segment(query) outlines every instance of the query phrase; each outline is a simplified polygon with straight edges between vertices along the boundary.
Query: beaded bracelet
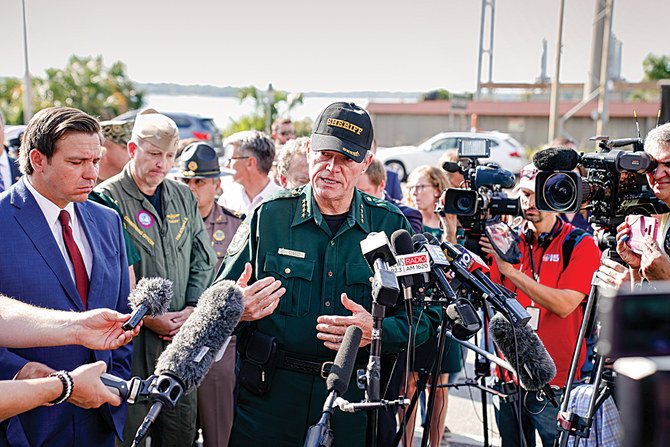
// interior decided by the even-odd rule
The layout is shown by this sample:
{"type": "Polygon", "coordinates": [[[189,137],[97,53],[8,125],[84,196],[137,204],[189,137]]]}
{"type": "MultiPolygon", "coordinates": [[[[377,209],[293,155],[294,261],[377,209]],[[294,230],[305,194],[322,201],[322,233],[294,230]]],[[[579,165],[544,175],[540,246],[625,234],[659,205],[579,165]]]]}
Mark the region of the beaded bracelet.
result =
{"type": "Polygon", "coordinates": [[[55,405],[60,404],[68,400],[71,396],[73,391],[74,385],[73,381],[68,371],[61,370],[53,373],[49,374],[49,377],[58,377],[63,385],[63,392],[57,398],[50,402],[51,405],[55,405]]]}

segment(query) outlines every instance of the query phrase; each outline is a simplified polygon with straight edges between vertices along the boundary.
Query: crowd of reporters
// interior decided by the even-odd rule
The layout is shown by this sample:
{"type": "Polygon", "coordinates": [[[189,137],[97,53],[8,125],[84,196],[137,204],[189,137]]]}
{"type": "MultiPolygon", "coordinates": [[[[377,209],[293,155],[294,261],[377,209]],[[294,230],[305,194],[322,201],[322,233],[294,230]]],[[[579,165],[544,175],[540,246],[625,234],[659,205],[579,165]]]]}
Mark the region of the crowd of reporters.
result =
{"type": "MultiPolygon", "coordinates": [[[[350,256],[339,266],[334,260],[317,260],[325,288],[333,275],[348,285],[335,284],[335,295],[318,299],[296,287],[317,274],[307,270],[310,253],[292,236],[308,238],[305,243],[319,244],[319,235],[290,227],[311,218],[323,229],[331,245],[355,224],[366,232],[405,229],[433,235],[440,242],[463,245],[475,236],[466,232],[455,214],[434,212],[444,205],[444,190],[469,186],[462,172],[446,172],[438,166],[421,166],[410,174],[401,190],[397,177],[375,159],[371,120],[353,104],[336,103],[318,117],[313,138],[296,138],[290,119],[276,121],[272,138],[260,132],[242,132],[227,139],[224,169],[214,148],[199,142],[179,146],[175,123],[151,109],[134,122],[101,122],[105,155],[90,158],[95,170],[80,175],[89,181],[107,180],[93,193],[117,213],[116,223],[124,222],[125,251],[114,255],[128,269],[111,280],[124,289],[149,275],[163,276],[180,284],[166,315],[147,317],[133,355],[133,375],[150,376],[157,359],[186,321],[211,281],[235,280],[244,292],[244,311],[238,335],[263,328],[282,341],[276,350],[288,359],[287,346],[313,334],[317,355],[298,352],[296,363],[303,369],[339,349],[346,326],[357,325],[363,330],[362,349],[370,344],[369,274],[350,256]],[[299,337],[294,340],[280,326],[314,313],[316,330],[297,325],[299,337]],[[292,224],[268,230],[282,220],[275,213],[295,213],[292,224]],[[265,257],[269,246],[285,258],[265,257]]],[[[496,218],[510,224],[522,256],[516,264],[503,259],[485,235],[476,235],[481,254],[486,255],[492,281],[512,292],[531,317],[530,326],[543,342],[558,371],[550,383],[560,401],[571,364],[572,352],[578,346],[580,368],[590,363],[577,337],[594,272],[602,285],[617,288],[670,278],[667,236],[670,219],[662,215],[657,239],[646,238],[640,253],[630,250],[630,224],[622,223],[616,230],[616,249],[623,262],[601,257],[586,211],[559,213],[539,210],[535,203],[537,167],[531,164],[522,170],[514,195],[519,195],[521,216],[496,218]]],[[[28,296],[1,297],[0,345],[25,355],[28,363],[8,381],[1,382],[0,412],[4,441],[11,444],[11,417],[42,405],[74,405],[86,408],[122,404],[121,399],[96,379],[112,365],[112,360],[84,363],[69,371],[53,371],[49,366],[26,375],[33,362],[26,348],[79,344],[92,351],[129,349],[140,328],[123,329],[129,307],[121,302],[113,312],[86,302],[87,289],[80,288],[76,259],[65,245],[60,252],[83,304],[60,303],[52,312],[23,305],[20,301],[47,305],[28,296]]],[[[196,414],[206,445],[240,445],[274,438],[280,445],[297,445],[316,412],[300,408],[306,419],[292,422],[298,432],[286,434],[292,416],[272,403],[280,383],[284,383],[291,398],[312,392],[298,384],[325,388],[318,376],[288,386],[294,376],[279,371],[269,397],[257,399],[248,393],[237,402],[240,384],[235,364],[250,354],[248,337],[236,350],[234,337],[223,359],[213,366],[199,393],[183,400],[174,412],[164,412],[149,435],[157,445],[190,445],[196,441],[196,414]],[[259,415],[259,406],[280,415],[259,415]]],[[[439,313],[426,313],[409,323],[419,335],[415,353],[396,355],[408,333],[406,315],[395,309],[386,314],[390,339],[399,346],[392,359],[400,359],[385,391],[390,398],[415,394],[421,371],[430,371],[437,356],[439,313]],[[407,358],[409,377],[399,374],[407,358]]],[[[3,152],[0,165],[0,214],[7,226],[16,192],[37,190],[73,180],[50,177],[40,157],[50,164],[64,139],[73,134],[98,135],[97,127],[74,128],[55,135],[29,124],[29,137],[43,131],[53,147],[45,153],[38,138],[21,147],[24,182],[15,187],[14,162],[3,152]]],[[[535,429],[546,446],[555,440],[557,412],[543,391],[521,389],[523,406],[496,399],[496,420],[505,446],[522,444],[534,444],[535,429]]],[[[447,411],[447,386],[457,381],[464,362],[460,345],[448,340],[429,393],[436,393],[429,443],[439,445],[443,436],[447,411]]],[[[407,416],[402,409],[373,429],[363,418],[346,429],[347,419],[335,418],[336,445],[348,440],[363,446],[375,428],[381,439],[391,439],[400,425],[405,425],[404,442],[411,445],[416,411],[407,416]]],[[[645,150],[658,164],[646,177],[655,196],[670,206],[670,124],[653,129],[645,139],[645,150]]],[[[149,408],[137,406],[134,423],[124,426],[127,445],[149,408]]],[[[33,446],[45,442],[44,433],[36,437],[24,419],[25,440],[33,446]]],[[[58,207],[87,199],[68,190],[58,207]]],[[[499,389],[517,379],[496,368],[499,389]]],[[[311,407],[322,394],[314,394],[311,402],[297,397],[293,405],[311,407]]],[[[365,235],[348,233],[348,251],[365,235]]],[[[85,445],[91,438],[65,439],[62,444],[85,445]]],[[[89,235],[82,251],[97,255],[89,235]]],[[[285,358],[276,368],[297,373],[285,358]]],[[[0,286],[0,294],[10,295],[17,288],[0,286]]],[[[81,263],[93,280],[90,261],[81,263]]],[[[621,436],[614,432],[607,442],[616,443],[621,436]]],[[[44,114],[35,117],[44,125],[50,118],[44,114]]],[[[450,152],[448,162],[458,162],[458,155],[450,152]]],[[[64,107],[52,113],[70,113],[64,107]]]]}

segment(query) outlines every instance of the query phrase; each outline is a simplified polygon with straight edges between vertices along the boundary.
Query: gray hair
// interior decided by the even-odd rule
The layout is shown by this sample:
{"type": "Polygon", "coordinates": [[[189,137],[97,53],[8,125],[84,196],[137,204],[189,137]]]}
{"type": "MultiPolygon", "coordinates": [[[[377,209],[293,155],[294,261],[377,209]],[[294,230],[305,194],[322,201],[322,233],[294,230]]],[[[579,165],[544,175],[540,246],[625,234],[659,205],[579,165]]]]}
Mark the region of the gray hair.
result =
{"type": "Polygon", "coordinates": [[[286,144],[282,146],[281,152],[278,156],[277,169],[277,173],[282,175],[287,178],[293,161],[297,156],[306,159],[307,151],[307,146],[309,141],[309,137],[301,137],[293,140],[289,140],[286,144]]]}
{"type": "Polygon", "coordinates": [[[275,155],[275,146],[273,140],[263,132],[257,131],[245,131],[234,134],[227,138],[224,144],[237,146],[242,153],[256,158],[258,169],[267,174],[271,170],[275,155]]]}
{"type": "Polygon", "coordinates": [[[650,131],[647,135],[644,143],[645,151],[648,152],[658,149],[662,146],[666,146],[670,145],[670,123],[666,123],[655,128],[650,131]]]}

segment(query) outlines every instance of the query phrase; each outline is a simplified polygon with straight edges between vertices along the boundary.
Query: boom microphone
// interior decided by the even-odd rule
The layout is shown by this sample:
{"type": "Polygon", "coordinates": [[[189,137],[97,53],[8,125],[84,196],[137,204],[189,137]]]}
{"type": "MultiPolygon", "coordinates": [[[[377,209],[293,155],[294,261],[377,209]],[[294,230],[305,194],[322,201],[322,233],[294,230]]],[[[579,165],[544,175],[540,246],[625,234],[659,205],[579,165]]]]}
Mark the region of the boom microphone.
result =
{"type": "Polygon", "coordinates": [[[489,327],[490,335],[504,356],[510,363],[516,372],[517,377],[523,388],[530,391],[544,390],[549,393],[551,389],[549,385],[556,375],[557,370],[554,362],[542,342],[534,331],[529,326],[515,327],[498,313],[490,320],[489,327]],[[517,357],[519,362],[517,366],[517,357]]]}
{"type": "Polygon", "coordinates": [[[555,148],[547,148],[536,153],[533,157],[533,162],[538,169],[544,171],[559,171],[557,170],[570,171],[572,170],[579,164],[580,156],[574,149],[557,147],[555,148]]]}
{"type": "Polygon", "coordinates": [[[167,279],[158,277],[152,278],[143,278],[138,281],[136,286],[128,296],[128,300],[133,311],[129,320],[124,323],[122,327],[126,331],[134,329],[146,315],[153,316],[158,316],[164,314],[168,310],[173,294],[173,282],[167,279]]]}
{"type": "Polygon", "coordinates": [[[145,437],[149,428],[158,416],[163,406],[173,407],[184,392],[188,392],[198,386],[207,374],[217,355],[229,339],[241,317],[244,307],[242,301],[242,291],[231,281],[222,281],[206,289],[201,296],[195,309],[183,325],[171,343],[158,358],[155,370],[156,379],[151,387],[149,398],[155,401],[134,438],[133,445],[137,446],[145,437]]]}

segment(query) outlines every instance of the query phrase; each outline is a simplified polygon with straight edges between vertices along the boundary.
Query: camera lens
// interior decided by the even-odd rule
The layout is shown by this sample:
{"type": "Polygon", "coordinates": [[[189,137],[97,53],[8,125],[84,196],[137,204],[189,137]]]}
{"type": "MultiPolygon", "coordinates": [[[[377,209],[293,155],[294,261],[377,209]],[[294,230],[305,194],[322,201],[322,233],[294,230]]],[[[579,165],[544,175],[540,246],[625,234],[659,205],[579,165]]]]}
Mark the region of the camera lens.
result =
{"type": "Polygon", "coordinates": [[[563,173],[555,173],[548,177],[544,186],[543,193],[545,201],[550,208],[557,212],[562,212],[571,208],[577,196],[577,188],[573,179],[569,176],[563,173]]]}
{"type": "Polygon", "coordinates": [[[457,198],[455,202],[455,206],[457,210],[463,213],[471,212],[473,205],[473,204],[471,196],[467,195],[462,195],[457,198]]]}

